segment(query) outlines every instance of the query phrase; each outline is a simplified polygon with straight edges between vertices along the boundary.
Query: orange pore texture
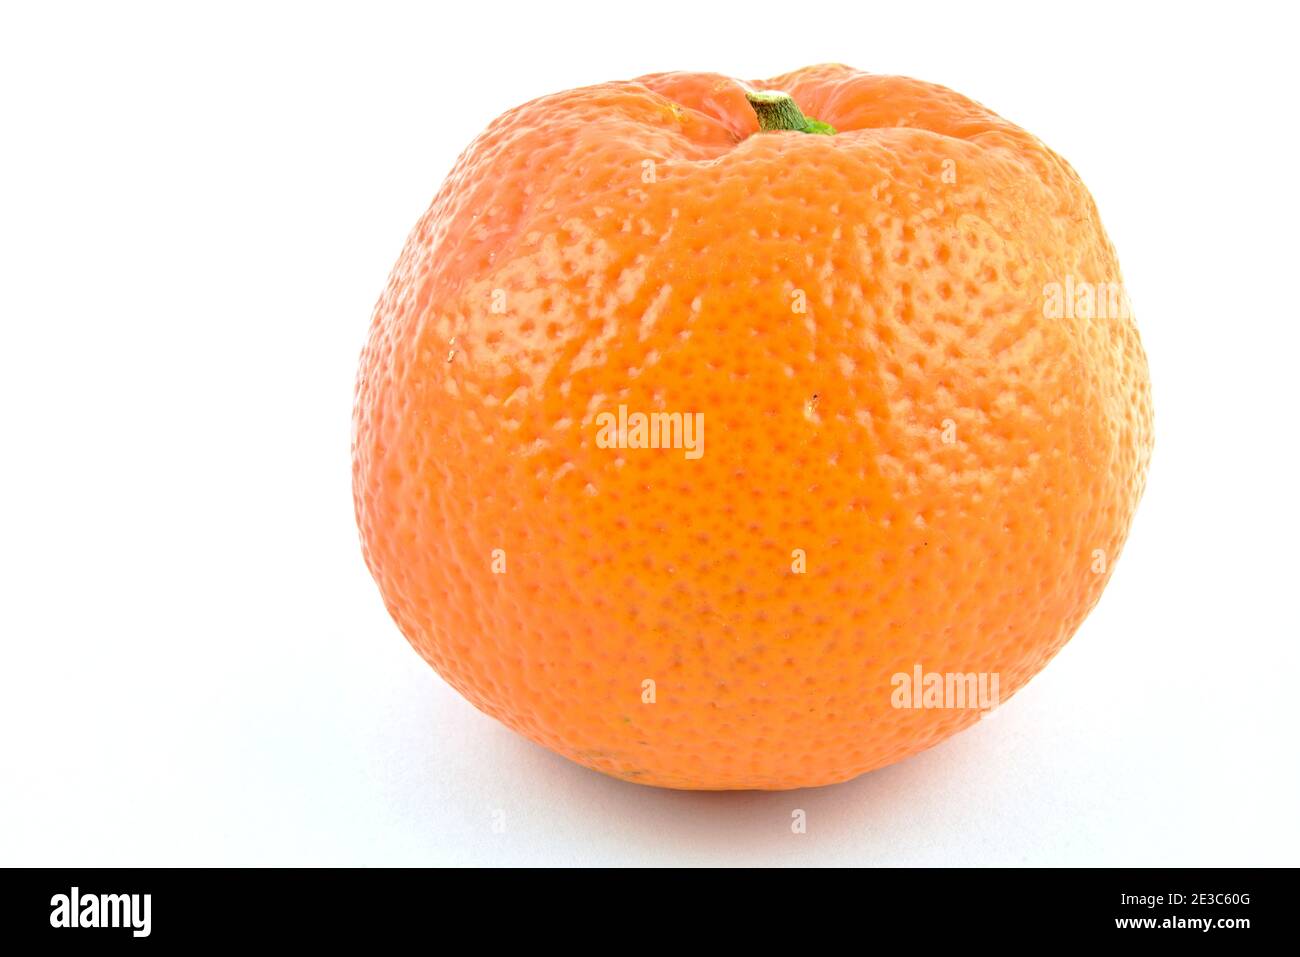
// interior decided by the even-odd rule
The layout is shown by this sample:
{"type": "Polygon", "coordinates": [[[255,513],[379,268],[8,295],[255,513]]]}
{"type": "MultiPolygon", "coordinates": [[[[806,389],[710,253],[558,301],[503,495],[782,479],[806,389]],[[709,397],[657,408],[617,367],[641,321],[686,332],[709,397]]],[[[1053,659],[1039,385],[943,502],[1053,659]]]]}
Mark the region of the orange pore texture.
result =
{"type": "Polygon", "coordinates": [[[1059,651],[1100,596],[1144,485],[1153,434],[1146,362],[1133,321],[1045,307],[1048,284],[1120,283],[1119,267],[1090,196],[1070,166],[1032,136],[948,88],[822,65],[751,85],[790,92],[804,113],[838,129],[836,136],[760,131],[741,82],[713,74],[666,73],[547,96],[502,115],[467,149],[411,235],[377,308],[360,367],[354,423],[354,498],[366,559],[393,617],[416,650],[469,701],[522,734],[586,766],[632,781],[677,788],[789,788],[838,782],[928,748],[978,719],[977,708],[895,708],[896,673],[997,673],[1003,701],[1059,651]],[[703,455],[689,459],[683,449],[602,447],[598,415],[632,412],[703,413],[703,455]]]}

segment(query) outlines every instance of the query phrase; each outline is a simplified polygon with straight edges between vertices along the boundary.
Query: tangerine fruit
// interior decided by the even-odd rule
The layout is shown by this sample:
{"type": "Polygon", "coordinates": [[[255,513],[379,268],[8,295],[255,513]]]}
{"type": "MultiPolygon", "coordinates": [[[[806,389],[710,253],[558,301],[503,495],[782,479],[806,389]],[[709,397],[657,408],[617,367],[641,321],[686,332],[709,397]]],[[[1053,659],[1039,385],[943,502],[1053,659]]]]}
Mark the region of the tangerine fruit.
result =
{"type": "Polygon", "coordinates": [[[632,781],[675,788],[778,789],[835,783],[914,754],[961,730],[1036,674],[1077,629],[1106,584],[1143,488],[1153,439],[1147,362],[1095,204],[1071,166],[1034,137],[949,88],[827,64],[750,84],[713,74],[665,73],[546,96],[500,116],[463,154],[411,235],[375,311],[356,389],[353,449],[355,506],[366,560],[392,616],[415,649],[470,702],[524,735],[583,765],[632,781]]]}

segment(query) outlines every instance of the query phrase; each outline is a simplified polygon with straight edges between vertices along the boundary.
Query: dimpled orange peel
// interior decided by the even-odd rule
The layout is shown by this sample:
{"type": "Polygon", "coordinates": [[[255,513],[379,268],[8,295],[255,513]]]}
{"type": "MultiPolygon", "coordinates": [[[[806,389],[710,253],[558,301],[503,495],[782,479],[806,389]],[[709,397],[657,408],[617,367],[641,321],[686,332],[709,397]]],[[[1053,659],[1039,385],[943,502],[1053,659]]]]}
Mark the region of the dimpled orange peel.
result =
{"type": "Polygon", "coordinates": [[[938,744],[1014,693],[1063,646],[1098,599],[1124,541],[1144,484],[1153,436],[1146,361],[1120,285],[1120,269],[1091,197],[1071,167],[1036,138],[955,92],[932,84],[826,64],[751,84],[714,74],[666,73],[546,96],[504,114],[468,147],[413,231],[378,303],[359,370],[352,441],[355,506],[366,560],[392,616],[415,649],[470,702],[525,736],[583,765],[634,782],[679,789],[783,789],[840,782],[938,744]]]}

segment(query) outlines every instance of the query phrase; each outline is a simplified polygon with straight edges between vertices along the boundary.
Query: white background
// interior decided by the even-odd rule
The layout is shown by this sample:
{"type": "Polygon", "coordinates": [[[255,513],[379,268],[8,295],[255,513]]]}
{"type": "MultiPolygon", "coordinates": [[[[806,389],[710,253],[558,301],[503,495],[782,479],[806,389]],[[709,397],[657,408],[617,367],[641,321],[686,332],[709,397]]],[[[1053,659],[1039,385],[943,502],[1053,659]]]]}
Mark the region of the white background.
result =
{"type": "Polygon", "coordinates": [[[30,865],[760,863],[799,864],[1297,864],[1297,565],[1297,91],[1293,27],[1278,21],[1283,5],[1100,4],[630,3],[613,0],[579,9],[562,4],[219,4],[7,5],[0,17],[0,450],[0,863],[30,865]],[[406,646],[362,564],[350,499],[349,443],[353,377],[372,307],[406,236],[462,148],[497,113],[548,91],[662,70],[699,68],[752,79],[827,60],[949,84],[1037,134],[1072,161],[1092,190],[1120,255],[1153,371],[1158,441],[1148,491],[1106,596],[1064,653],[993,719],[914,759],[838,787],[791,793],[678,794],[597,776],[518,738],[462,701],[406,646]],[[791,809],[807,811],[808,834],[790,833],[791,809]]]}

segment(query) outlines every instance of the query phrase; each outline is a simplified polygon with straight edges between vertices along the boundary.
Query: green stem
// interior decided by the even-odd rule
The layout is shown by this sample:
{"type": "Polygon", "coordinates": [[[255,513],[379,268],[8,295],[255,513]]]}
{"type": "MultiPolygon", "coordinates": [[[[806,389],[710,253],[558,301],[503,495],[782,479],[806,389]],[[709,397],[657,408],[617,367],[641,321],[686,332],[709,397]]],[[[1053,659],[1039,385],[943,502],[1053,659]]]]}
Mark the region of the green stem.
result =
{"type": "Polygon", "coordinates": [[[746,97],[758,119],[760,129],[766,131],[793,131],[814,134],[833,135],[836,131],[829,125],[805,116],[788,93],[777,91],[746,91],[746,97]]]}

